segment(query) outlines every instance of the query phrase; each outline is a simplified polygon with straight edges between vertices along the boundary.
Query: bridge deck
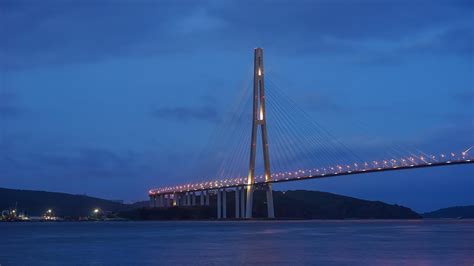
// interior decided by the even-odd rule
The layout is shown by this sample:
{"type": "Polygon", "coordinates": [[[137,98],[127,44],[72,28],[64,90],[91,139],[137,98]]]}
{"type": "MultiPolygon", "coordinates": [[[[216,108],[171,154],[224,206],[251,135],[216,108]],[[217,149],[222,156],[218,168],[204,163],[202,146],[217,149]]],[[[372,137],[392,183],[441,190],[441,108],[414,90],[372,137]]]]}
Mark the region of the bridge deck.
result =
{"type": "MultiPolygon", "coordinates": [[[[349,166],[344,167],[340,166],[320,169],[300,170],[289,172],[272,174],[272,180],[268,181],[264,180],[263,176],[256,177],[254,185],[260,185],[268,183],[278,183],[302,180],[311,179],[350,175],[370,173],[421,168],[468,164],[474,163],[473,158],[464,158],[462,159],[438,162],[430,162],[413,164],[399,165],[383,165],[380,167],[374,167],[350,170],[350,169],[343,170],[349,166]],[[337,171],[327,171],[335,169],[337,171]]],[[[240,177],[242,178],[228,179],[188,184],[178,186],[153,189],[148,192],[150,196],[161,194],[169,194],[196,191],[201,191],[225,188],[247,187],[246,178],[240,177]]]]}

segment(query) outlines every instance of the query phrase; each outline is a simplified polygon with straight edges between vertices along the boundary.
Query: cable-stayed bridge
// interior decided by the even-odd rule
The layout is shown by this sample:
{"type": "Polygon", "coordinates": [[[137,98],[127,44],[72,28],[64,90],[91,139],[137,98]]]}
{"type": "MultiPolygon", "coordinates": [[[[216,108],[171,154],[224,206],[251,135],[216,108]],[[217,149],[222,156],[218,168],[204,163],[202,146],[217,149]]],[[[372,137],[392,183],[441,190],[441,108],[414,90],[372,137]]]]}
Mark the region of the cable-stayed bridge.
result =
{"type": "MultiPolygon", "coordinates": [[[[265,80],[265,71],[263,61],[263,49],[255,48],[252,89],[244,89],[231,112],[212,137],[204,152],[197,156],[197,169],[208,169],[213,173],[210,178],[201,181],[150,189],[149,194],[151,207],[165,208],[176,206],[210,205],[211,193],[217,201],[217,218],[227,218],[228,192],[232,191],[235,198],[235,214],[231,218],[253,218],[253,190],[257,189],[266,191],[267,218],[274,218],[272,184],[283,182],[390,171],[467,164],[474,163],[474,157],[470,147],[438,154],[424,152],[416,148],[408,148],[398,144],[393,147],[383,147],[383,155],[374,155],[374,151],[362,151],[352,148],[341,141],[312,118],[296,103],[271,79],[265,80]],[[257,157],[260,152],[263,156],[257,157]],[[267,80],[270,86],[266,85],[267,80]]],[[[363,146],[364,140],[355,140],[353,145],[363,146]]],[[[191,174],[198,174],[194,169],[191,174]]]]}

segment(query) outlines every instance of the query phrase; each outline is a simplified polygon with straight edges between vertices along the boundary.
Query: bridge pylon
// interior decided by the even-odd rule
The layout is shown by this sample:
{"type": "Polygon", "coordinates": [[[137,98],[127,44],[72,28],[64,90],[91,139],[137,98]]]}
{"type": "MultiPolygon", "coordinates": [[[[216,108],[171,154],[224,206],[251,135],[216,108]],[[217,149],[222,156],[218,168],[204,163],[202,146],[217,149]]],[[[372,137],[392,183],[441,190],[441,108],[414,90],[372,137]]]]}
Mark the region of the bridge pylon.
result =
{"type": "MultiPolygon", "coordinates": [[[[253,192],[255,180],[255,169],[257,142],[257,131],[260,126],[261,130],[264,165],[264,172],[265,182],[271,181],[270,162],[267,131],[266,122],[265,95],[264,79],[263,50],[262,48],[256,48],[254,51],[254,65],[253,100],[252,128],[250,152],[249,173],[247,183],[247,200],[245,218],[249,219],[252,218],[253,202],[253,192]]],[[[266,190],[267,206],[267,210],[268,218],[275,218],[274,212],[272,188],[271,183],[267,183],[262,187],[266,190]]]]}

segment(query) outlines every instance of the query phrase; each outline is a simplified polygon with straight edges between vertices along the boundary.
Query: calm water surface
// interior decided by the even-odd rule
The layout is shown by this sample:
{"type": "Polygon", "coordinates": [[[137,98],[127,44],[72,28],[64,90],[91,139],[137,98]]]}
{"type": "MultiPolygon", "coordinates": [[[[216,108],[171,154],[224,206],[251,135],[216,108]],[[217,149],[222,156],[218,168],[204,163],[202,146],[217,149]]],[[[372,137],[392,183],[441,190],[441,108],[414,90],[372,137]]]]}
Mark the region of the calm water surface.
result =
{"type": "Polygon", "coordinates": [[[474,265],[474,220],[453,220],[431,221],[267,221],[233,222],[95,222],[69,223],[0,223],[0,265],[191,265],[443,265],[474,265]]]}

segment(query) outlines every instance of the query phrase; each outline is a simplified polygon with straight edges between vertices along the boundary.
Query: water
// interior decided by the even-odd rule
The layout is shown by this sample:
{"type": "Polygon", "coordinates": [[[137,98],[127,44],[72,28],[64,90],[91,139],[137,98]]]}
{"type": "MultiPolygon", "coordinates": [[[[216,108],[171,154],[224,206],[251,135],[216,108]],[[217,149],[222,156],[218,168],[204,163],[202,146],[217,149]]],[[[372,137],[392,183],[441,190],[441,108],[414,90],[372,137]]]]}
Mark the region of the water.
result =
{"type": "Polygon", "coordinates": [[[0,265],[186,265],[366,265],[474,265],[474,220],[426,220],[424,221],[262,221],[240,222],[95,222],[69,223],[0,223],[0,265]]]}

